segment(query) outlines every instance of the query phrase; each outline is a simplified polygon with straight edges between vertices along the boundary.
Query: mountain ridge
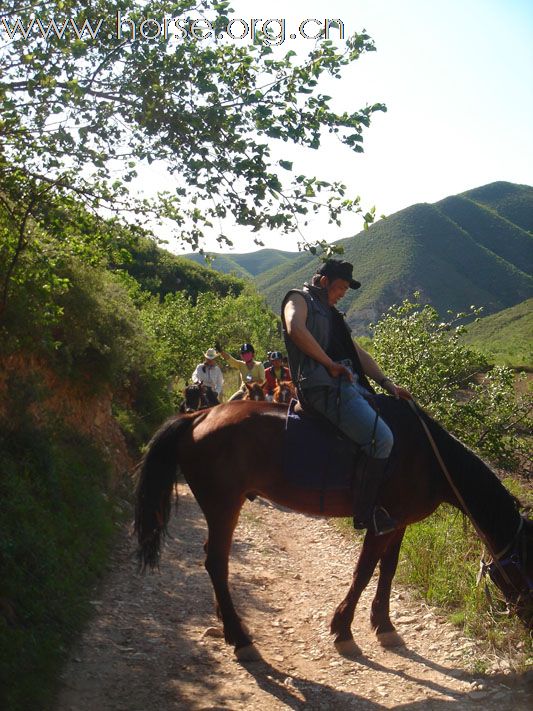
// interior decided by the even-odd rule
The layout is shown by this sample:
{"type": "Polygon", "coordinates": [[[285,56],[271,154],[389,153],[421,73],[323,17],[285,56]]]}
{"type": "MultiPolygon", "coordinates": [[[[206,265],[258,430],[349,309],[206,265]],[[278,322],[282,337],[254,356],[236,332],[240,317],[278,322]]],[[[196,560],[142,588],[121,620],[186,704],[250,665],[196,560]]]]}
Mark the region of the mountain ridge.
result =
{"type": "MultiPolygon", "coordinates": [[[[471,304],[483,307],[487,315],[508,308],[529,298],[533,293],[533,237],[527,229],[533,229],[533,187],[500,181],[445,198],[434,203],[416,203],[378,221],[366,230],[337,241],[344,249],[343,258],[354,264],[354,275],[363,284],[360,290],[350,292],[339,306],[346,312],[349,323],[356,333],[368,333],[369,324],[377,320],[391,305],[420,292],[421,300],[432,304],[441,313],[467,310],[471,304]]],[[[299,286],[310,277],[321,261],[309,253],[291,253],[266,250],[270,267],[261,270],[261,252],[256,254],[253,279],[258,290],[277,313],[286,290],[299,286]]],[[[235,254],[230,257],[239,265],[244,255],[235,254]]]]}

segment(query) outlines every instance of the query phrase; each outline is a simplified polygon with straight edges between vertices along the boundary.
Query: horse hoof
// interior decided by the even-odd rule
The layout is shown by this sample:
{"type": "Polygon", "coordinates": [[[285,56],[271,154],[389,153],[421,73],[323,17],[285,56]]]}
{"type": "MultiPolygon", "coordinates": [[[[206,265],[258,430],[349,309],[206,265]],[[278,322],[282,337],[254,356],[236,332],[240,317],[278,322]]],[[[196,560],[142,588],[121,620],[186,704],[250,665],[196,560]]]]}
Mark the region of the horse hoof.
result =
{"type": "Polygon", "coordinates": [[[235,655],[238,661],[243,662],[250,662],[263,661],[262,657],[257,649],[253,643],[248,645],[235,649],[235,655]]]}
{"type": "Polygon", "coordinates": [[[202,635],[202,638],[209,637],[220,638],[224,637],[224,633],[222,627],[217,627],[214,626],[206,628],[202,635]]]}
{"type": "Polygon", "coordinates": [[[387,648],[392,647],[396,647],[405,645],[403,638],[395,631],[388,631],[390,632],[379,633],[376,635],[379,643],[383,647],[387,648]]]}
{"type": "Polygon", "coordinates": [[[349,639],[347,640],[341,640],[333,642],[338,653],[342,656],[350,658],[354,658],[362,655],[362,649],[357,645],[353,639],[349,639]]]}

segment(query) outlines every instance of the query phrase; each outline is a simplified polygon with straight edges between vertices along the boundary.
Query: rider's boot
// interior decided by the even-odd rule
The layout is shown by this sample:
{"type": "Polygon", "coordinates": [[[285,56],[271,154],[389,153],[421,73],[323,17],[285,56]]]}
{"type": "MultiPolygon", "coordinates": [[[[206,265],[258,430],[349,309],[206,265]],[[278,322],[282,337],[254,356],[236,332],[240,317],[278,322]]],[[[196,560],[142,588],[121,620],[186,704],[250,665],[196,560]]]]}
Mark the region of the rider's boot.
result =
{"type": "Polygon", "coordinates": [[[397,527],[397,523],[389,514],[385,508],[376,504],[381,484],[385,478],[389,458],[379,459],[371,457],[363,453],[358,465],[354,489],[354,514],[353,518],[354,528],[359,529],[366,528],[376,535],[383,535],[392,531],[397,527]]]}

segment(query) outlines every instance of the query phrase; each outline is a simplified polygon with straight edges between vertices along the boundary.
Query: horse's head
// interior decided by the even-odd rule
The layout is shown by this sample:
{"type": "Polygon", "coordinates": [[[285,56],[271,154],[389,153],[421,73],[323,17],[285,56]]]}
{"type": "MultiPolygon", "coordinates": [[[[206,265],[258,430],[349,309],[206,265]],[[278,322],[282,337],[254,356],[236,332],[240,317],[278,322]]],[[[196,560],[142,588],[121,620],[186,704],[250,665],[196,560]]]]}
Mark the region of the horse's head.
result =
{"type": "Polygon", "coordinates": [[[251,383],[245,382],[246,391],[243,399],[249,400],[260,401],[265,401],[265,395],[263,389],[263,383],[256,383],[258,382],[251,383]]]}
{"type": "Polygon", "coordinates": [[[507,551],[498,556],[497,560],[485,565],[485,570],[493,582],[503,594],[509,606],[530,629],[533,627],[533,521],[522,517],[519,531],[511,543],[507,551]]]}
{"type": "Polygon", "coordinates": [[[193,412],[200,409],[202,397],[202,387],[201,383],[193,383],[186,386],[183,392],[184,396],[184,402],[182,408],[183,412],[193,412]]]}
{"type": "Polygon", "coordinates": [[[275,402],[288,405],[292,399],[296,398],[296,394],[294,386],[291,381],[280,381],[274,391],[273,400],[275,402]]]}
{"type": "Polygon", "coordinates": [[[215,405],[219,404],[217,393],[210,387],[204,385],[204,384],[200,382],[189,385],[187,385],[184,391],[184,402],[182,406],[182,412],[193,412],[202,409],[210,408],[215,405]]]}

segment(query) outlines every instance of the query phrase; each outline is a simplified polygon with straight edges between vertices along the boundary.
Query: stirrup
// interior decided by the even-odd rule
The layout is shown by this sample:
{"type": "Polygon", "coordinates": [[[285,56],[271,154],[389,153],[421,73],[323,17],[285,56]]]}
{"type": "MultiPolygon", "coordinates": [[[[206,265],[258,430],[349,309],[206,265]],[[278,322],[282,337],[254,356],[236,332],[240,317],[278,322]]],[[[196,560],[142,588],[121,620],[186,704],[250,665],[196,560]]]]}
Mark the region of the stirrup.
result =
{"type": "Polygon", "coordinates": [[[397,526],[397,522],[392,518],[384,507],[376,506],[374,509],[372,516],[372,523],[373,533],[378,536],[387,534],[395,530],[397,526]]]}

